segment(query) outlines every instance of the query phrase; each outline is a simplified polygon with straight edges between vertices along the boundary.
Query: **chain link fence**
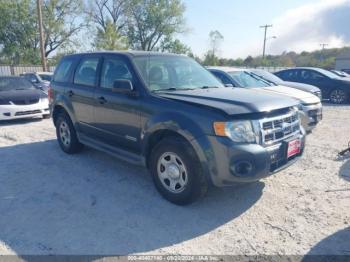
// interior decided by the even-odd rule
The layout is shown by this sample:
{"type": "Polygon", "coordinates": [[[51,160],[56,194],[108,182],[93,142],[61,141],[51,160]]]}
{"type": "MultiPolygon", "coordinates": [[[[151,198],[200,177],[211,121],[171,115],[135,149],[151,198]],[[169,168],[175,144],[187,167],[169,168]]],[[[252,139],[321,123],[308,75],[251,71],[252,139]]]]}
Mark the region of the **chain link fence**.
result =
{"type": "MultiPolygon", "coordinates": [[[[40,72],[43,71],[42,66],[38,65],[18,65],[14,66],[8,65],[0,65],[0,76],[17,76],[24,73],[40,72]]],[[[53,72],[55,68],[55,67],[50,66],[49,69],[50,72],[53,72]]]]}

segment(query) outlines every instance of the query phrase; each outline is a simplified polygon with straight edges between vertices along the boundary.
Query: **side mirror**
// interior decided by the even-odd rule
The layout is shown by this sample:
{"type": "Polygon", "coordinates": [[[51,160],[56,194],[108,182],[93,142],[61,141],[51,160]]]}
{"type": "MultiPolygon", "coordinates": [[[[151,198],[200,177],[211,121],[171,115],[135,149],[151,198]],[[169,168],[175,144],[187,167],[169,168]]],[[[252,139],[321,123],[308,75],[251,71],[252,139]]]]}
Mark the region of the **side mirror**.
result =
{"type": "Polygon", "coordinates": [[[133,91],[134,89],[132,84],[130,80],[122,79],[118,79],[113,82],[113,86],[112,91],[118,93],[129,93],[133,91]]]}

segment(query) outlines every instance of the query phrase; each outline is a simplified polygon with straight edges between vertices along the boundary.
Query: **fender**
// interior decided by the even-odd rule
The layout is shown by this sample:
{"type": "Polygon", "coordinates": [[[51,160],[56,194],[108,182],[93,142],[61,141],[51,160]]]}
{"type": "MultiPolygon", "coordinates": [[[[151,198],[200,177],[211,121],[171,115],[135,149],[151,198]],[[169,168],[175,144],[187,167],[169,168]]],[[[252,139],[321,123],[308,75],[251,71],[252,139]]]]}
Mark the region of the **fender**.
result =
{"type": "Polygon", "coordinates": [[[211,148],[209,140],[208,141],[207,136],[197,123],[187,116],[181,113],[169,112],[163,112],[160,114],[156,115],[150,119],[146,122],[141,133],[141,143],[142,155],[146,156],[150,141],[150,137],[154,134],[159,131],[171,131],[178,134],[187,140],[192,146],[197,155],[206,176],[210,179],[209,172],[208,160],[208,156],[210,156],[211,148]]]}
{"type": "Polygon", "coordinates": [[[55,103],[51,105],[52,116],[53,116],[55,107],[58,106],[59,106],[63,107],[66,112],[69,116],[75,127],[77,128],[77,121],[75,117],[74,110],[71,103],[69,101],[65,96],[61,94],[57,94],[57,95],[54,100],[55,102],[55,103]]]}
{"type": "Polygon", "coordinates": [[[142,147],[146,147],[149,137],[157,131],[166,130],[175,132],[184,137],[189,142],[197,137],[203,136],[204,134],[203,130],[193,120],[187,116],[181,113],[175,112],[163,112],[160,114],[155,115],[147,121],[142,129],[141,134],[141,139],[142,147]]]}

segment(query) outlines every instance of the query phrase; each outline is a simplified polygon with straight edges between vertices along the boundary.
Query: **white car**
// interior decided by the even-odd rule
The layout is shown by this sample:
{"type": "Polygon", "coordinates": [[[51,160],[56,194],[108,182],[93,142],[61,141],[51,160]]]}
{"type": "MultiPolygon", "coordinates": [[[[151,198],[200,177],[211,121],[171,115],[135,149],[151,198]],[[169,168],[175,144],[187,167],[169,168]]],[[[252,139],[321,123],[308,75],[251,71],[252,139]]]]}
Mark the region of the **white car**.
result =
{"type": "Polygon", "coordinates": [[[309,132],[319,123],[322,118],[322,104],[319,97],[313,94],[293,88],[279,85],[275,85],[267,81],[254,73],[254,71],[249,69],[240,69],[229,67],[210,67],[207,69],[211,72],[227,86],[231,86],[245,88],[253,88],[269,92],[286,96],[291,97],[299,101],[299,109],[301,122],[304,129],[309,132]]]}
{"type": "Polygon", "coordinates": [[[8,120],[26,118],[39,117],[48,118],[50,117],[49,104],[48,98],[46,94],[36,88],[28,81],[21,77],[0,77],[0,120],[8,120]]]}

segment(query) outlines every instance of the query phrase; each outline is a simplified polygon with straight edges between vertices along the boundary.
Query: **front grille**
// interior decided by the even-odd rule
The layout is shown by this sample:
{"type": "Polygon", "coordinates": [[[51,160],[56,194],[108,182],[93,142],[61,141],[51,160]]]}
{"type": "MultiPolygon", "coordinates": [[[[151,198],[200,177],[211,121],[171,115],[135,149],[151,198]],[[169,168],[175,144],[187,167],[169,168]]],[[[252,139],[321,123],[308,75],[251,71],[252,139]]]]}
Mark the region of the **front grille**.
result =
{"type": "Polygon", "coordinates": [[[28,111],[16,112],[15,116],[22,116],[27,115],[40,114],[41,112],[41,110],[31,110],[33,111],[28,111]]]}
{"type": "Polygon", "coordinates": [[[278,142],[293,136],[300,132],[300,124],[299,117],[297,112],[293,110],[287,114],[279,116],[268,118],[263,119],[259,121],[262,135],[262,145],[270,145],[278,142]]]}
{"type": "Polygon", "coordinates": [[[10,101],[15,105],[28,105],[35,104],[39,102],[39,99],[24,99],[20,100],[16,100],[10,101]]]}

